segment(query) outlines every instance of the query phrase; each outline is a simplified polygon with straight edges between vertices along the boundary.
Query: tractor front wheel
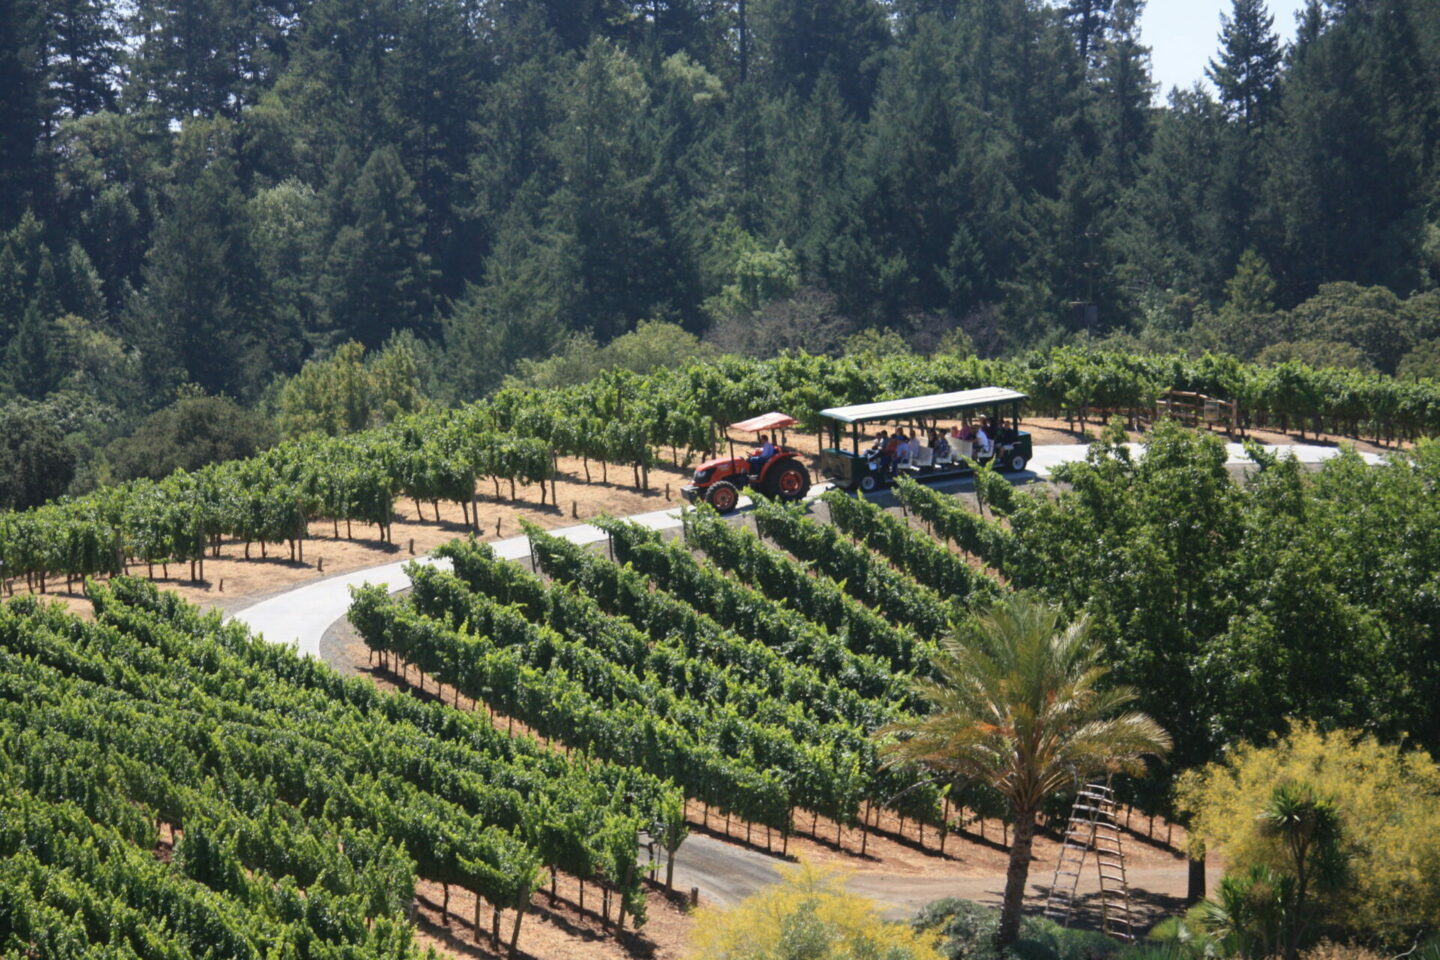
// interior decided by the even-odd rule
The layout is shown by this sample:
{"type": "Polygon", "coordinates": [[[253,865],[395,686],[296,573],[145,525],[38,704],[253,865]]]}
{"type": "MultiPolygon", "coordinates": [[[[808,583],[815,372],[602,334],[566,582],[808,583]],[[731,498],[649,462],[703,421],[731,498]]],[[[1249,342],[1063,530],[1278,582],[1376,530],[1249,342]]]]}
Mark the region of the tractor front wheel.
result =
{"type": "Polygon", "coordinates": [[[736,486],[727,481],[717,481],[706,490],[705,499],[716,511],[722,514],[728,513],[734,510],[738,504],[739,492],[736,486]]]}

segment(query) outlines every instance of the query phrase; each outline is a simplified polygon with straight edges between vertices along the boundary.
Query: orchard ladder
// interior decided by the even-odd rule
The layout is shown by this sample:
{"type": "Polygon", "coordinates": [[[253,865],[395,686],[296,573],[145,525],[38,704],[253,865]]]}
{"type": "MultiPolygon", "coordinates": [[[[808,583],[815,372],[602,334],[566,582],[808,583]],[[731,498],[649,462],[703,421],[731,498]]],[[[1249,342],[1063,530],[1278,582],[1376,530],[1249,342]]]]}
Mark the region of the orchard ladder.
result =
{"type": "Polygon", "coordinates": [[[1134,942],[1134,929],[1122,846],[1113,791],[1108,781],[1085,784],[1078,792],[1066,830],[1045,908],[1045,916],[1067,927],[1074,910],[1079,879],[1089,855],[1093,850],[1099,878],[1101,916],[1104,933],[1127,942],[1134,942]]]}

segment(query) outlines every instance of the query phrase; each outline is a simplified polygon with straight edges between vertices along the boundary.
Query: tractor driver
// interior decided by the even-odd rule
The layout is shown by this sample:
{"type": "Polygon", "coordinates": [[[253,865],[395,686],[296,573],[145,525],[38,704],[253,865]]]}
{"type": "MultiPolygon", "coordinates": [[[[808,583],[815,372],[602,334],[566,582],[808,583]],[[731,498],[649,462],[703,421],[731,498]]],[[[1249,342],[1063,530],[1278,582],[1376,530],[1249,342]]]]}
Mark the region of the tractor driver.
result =
{"type": "Polygon", "coordinates": [[[776,448],[771,437],[762,434],[760,438],[762,442],[759,451],[749,457],[748,462],[749,472],[753,475],[758,475],[766,462],[776,455],[776,448]]]}

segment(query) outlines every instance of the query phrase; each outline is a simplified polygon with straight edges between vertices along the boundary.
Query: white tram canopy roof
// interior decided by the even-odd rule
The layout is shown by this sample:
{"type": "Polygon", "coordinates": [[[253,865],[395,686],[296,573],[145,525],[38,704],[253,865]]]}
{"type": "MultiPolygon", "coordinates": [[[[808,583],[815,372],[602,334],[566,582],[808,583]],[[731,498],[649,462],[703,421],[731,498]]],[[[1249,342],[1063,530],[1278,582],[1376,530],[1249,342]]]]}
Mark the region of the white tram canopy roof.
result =
{"type": "Polygon", "coordinates": [[[992,386],[968,390],[825,409],[819,412],[821,416],[846,423],[852,423],[876,420],[894,420],[966,409],[980,408],[1027,399],[1027,395],[1009,389],[992,386]]]}

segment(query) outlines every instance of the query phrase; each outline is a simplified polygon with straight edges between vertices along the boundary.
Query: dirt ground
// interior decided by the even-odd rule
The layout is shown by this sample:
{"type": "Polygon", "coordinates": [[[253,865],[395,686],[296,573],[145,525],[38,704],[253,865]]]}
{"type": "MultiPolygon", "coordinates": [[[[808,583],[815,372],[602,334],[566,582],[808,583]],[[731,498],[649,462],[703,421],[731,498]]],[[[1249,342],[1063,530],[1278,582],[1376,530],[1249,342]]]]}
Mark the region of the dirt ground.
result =
{"type": "Polygon", "coordinates": [[[475,896],[459,888],[453,888],[448,913],[442,914],[443,892],[441,885],[424,881],[418,885],[415,921],[418,942],[449,956],[468,958],[496,958],[513,956],[530,960],[630,960],[636,958],[679,960],[692,922],[683,900],[655,887],[646,895],[646,922],[637,932],[628,918],[624,931],[615,930],[613,907],[609,924],[602,919],[600,893],[593,885],[587,887],[584,911],[580,909],[579,883],[571,877],[559,876],[553,904],[548,885],[535,893],[521,925],[516,955],[507,951],[515,916],[512,910],[500,914],[500,948],[493,941],[493,915],[488,905],[482,905],[478,931],[474,922],[475,896]]]}

